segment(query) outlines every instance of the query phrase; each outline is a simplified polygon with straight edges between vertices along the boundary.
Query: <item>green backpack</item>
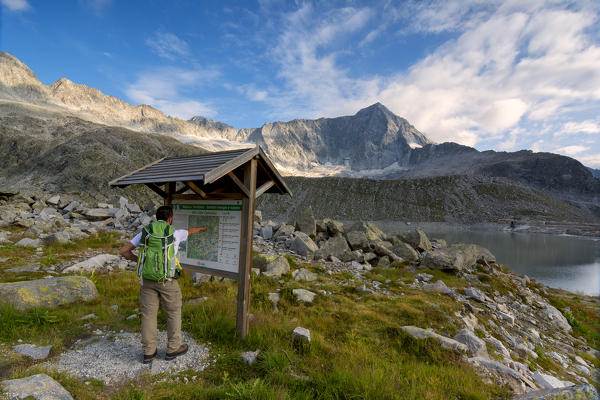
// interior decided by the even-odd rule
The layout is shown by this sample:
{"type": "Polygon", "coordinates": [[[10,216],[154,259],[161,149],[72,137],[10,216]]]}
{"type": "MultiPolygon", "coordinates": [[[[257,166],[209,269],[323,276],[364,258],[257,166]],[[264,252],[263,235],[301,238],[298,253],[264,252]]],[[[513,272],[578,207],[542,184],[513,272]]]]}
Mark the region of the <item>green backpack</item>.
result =
{"type": "Polygon", "coordinates": [[[165,281],[170,278],[177,279],[181,274],[181,270],[175,257],[174,228],[165,221],[157,221],[151,223],[143,228],[142,232],[141,241],[142,244],[138,260],[137,272],[141,282],[142,278],[154,281],[165,281]]]}

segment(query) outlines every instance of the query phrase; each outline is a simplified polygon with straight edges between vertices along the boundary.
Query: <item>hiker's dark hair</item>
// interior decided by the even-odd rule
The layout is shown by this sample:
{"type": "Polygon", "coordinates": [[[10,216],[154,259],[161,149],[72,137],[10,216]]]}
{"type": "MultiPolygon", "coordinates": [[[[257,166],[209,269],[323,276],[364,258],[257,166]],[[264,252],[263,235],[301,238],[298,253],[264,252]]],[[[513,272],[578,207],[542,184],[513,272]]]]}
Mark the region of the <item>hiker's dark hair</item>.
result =
{"type": "Polygon", "coordinates": [[[171,217],[173,216],[173,211],[171,206],[161,206],[157,209],[156,214],[156,219],[159,220],[166,221],[171,217]]]}

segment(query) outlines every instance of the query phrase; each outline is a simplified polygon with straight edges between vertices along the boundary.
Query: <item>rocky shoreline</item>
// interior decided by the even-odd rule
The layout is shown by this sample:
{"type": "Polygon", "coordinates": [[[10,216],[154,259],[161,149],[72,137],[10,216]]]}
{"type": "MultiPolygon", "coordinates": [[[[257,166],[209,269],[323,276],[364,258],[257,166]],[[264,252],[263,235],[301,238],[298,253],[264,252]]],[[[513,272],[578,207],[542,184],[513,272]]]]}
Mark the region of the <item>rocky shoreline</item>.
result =
{"type": "MultiPolygon", "coordinates": [[[[447,318],[457,331],[452,334],[422,326],[403,325],[402,331],[418,340],[427,339],[456,352],[488,381],[510,386],[516,395],[531,395],[537,390],[573,391],[582,384],[587,391],[599,378],[598,369],[592,361],[600,355],[584,338],[573,334],[571,310],[555,308],[548,299],[550,293],[562,293],[509,271],[497,263],[493,254],[478,245],[460,244],[448,245],[442,240],[431,239],[420,229],[411,229],[406,232],[386,233],[369,222],[344,223],[330,219],[316,219],[309,208],[297,213],[292,225],[262,219],[261,213],[257,212],[254,227],[254,274],[269,277],[279,282],[279,290],[267,293],[275,311],[287,284],[280,277],[290,275],[294,281],[306,284],[308,288],[295,288],[292,292],[299,303],[310,303],[320,296],[332,296],[334,292],[308,287],[310,283],[323,279],[337,284],[341,290],[351,288],[362,296],[396,298],[404,295],[403,290],[421,292],[444,297],[458,305],[460,310],[447,318]],[[402,270],[410,279],[392,280],[373,276],[374,268],[402,270]],[[350,276],[348,281],[338,281],[339,274],[350,276]]],[[[102,230],[112,230],[128,238],[152,220],[153,204],[142,208],[121,197],[118,206],[101,203],[93,208],[67,195],[29,195],[21,193],[2,193],[0,197],[0,244],[39,248],[44,245],[84,238],[102,230]],[[19,234],[3,232],[1,226],[19,226],[19,234]]],[[[39,282],[41,294],[49,286],[56,287],[56,282],[73,274],[133,269],[134,265],[114,255],[87,251],[81,258],[36,269],[47,273],[46,279],[0,284],[0,296],[23,309],[39,305],[55,307],[65,302],[87,300],[96,296],[95,288],[83,289],[87,283],[65,288],[60,296],[26,296],[33,289],[21,290],[39,282]],[[74,291],[81,296],[72,297],[63,295],[74,291]]],[[[215,278],[197,273],[194,279],[198,283],[215,278]]],[[[591,305],[598,308],[598,298],[580,296],[591,305]]]]}

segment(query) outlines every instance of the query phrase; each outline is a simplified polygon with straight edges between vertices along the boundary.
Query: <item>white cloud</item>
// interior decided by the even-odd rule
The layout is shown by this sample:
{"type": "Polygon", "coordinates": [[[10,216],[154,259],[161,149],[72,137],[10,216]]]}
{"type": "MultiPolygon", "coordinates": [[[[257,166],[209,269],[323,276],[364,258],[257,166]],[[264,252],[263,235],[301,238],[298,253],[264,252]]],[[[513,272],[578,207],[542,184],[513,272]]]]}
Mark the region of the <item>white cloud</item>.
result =
{"type": "Polygon", "coordinates": [[[79,4],[84,7],[89,9],[98,16],[102,16],[106,9],[112,4],[113,0],[78,0],[79,4]]]}
{"type": "Polygon", "coordinates": [[[126,88],[125,93],[133,103],[151,105],[166,114],[184,119],[188,119],[196,115],[214,117],[217,113],[209,103],[197,101],[185,95],[185,90],[195,90],[219,77],[219,72],[213,69],[186,69],[171,67],[156,69],[139,74],[137,80],[126,88]]]}
{"type": "Polygon", "coordinates": [[[28,11],[32,9],[30,5],[27,0],[0,0],[0,2],[2,6],[9,10],[14,12],[23,11],[28,11]]]}
{"type": "MultiPolygon", "coordinates": [[[[268,98],[279,115],[311,117],[332,116],[353,113],[361,107],[380,101],[396,113],[404,117],[436,142],[454,141],[472,146],[482,141],[500,143],[507,151],[530,142],[522,138],[531,134],[527,130],[542,120],[544,132],[556,132],[562,129],[565,120],[578,119],[571,113],[587,114],[600,107],[600,51],[597,34],[598,13],[593,3],[579,2],[566,3],[541,0],[533,2],[506,1],[502,2],[452,0],[408,3],[398,7],[389,28],[381,33],[369,23],[384,18],[373,9],[344,8],[319,14],[308,4],[289,15],[270,55],[280,66],[278,77],[285,81],[285,89],[279,92],[270,91],[268,98]],[[356,75],[339,62],[340,48],[335,44],[346,36],[363,34],[362,45],[369,46],[378,35],[388,35],[401,24],[398,16],[411,16],[413,23],[399,30],[403,33],[452,31],[455,35],[406,71],[374,76],[356,75]],[[519,136],[510,135],[516,128],[521,128],[519,136]]],[[[593,121],[578,128],[585,132],[596,130],[598,123],[593,121]]],[[[384,13],[393,14],[388,8],[384,13]]]]}
{"type": "Polygon", "coordinates": [[[583,152],[589,150],[588,147],[577,145],[570,145],[572,146],[568,146],[556,149],[555,152],[559,153],[560,154],[565,154],[569,156],[572,156],[583,152]]]}
{"type": "Polygon", "coordinates": [[[562,130],[558,133],[565,134],[574,134],[578,133],[591,134],[595,134],[600,133],[600,125],[597,121],[589,120],[578,122],[568,122],[563,125],[562,130]]]}
{"type": "Polygon", "coordinates": [[[171,60],[174,60],[180,57],[185,57],[189,55],[189,46],[186,41],[183,40],[174,34],[170,33],[166,33],[156,32],[153,37],[147,39],[146,44],[153,49],[154,52],[161,57],[171,60]]]}
{"type": "Polygon", "coordinates": [[[581,163],[587,166],[594,168],[600,168],[600,154],[590,154],[592,155],[578,156],[577,158],[581,163]]]}

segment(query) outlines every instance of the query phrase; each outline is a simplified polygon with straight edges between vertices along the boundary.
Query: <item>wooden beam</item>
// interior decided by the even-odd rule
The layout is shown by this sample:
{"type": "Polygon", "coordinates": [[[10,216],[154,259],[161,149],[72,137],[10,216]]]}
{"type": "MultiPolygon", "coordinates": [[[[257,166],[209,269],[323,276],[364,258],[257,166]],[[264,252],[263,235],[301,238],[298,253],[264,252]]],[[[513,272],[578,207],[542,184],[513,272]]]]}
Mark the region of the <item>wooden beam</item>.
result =
{"type": "Polygon", "coordinates": [[[250,195],[250,193],[247,188],[238,178],[233,172],[228,172],[228,174],[227,174],[238,187],[245,195],[247,197],[251,196],[250,195]]]}
{"type": "Polygon", "coordinates": [[[206,197],[202,197],[196,194],[174,194],[172,197],[173,200],[241,200],[245,197],[240,193],[223,193],[221,194],[207,194],[206,197]]]}
{"type": "Polygon", "coordinates": [[[257,198],[263,194],[268,190],[275,185],[275,182],[272,180],[270,180],[261,185],[260,187],[256,189],[256,194],[255,198],[257,198]]]}
{"type": "Polygon", "coordinates": [[[167,193],[161,189],[156,185],[153,183],[147,183],[146,186],[163,198],[165,198],[167,197],[167,193]]]}
{"type": "Polygon", "coordinates": [[[182,194],[189,190],[191,190],[189,186],[184,183],[183,182],[183,187],[179,188],[181,189],[176,190],[175,194],[182,194]]]}
{"type": "Polygon", "coordinates": [[[200,189],[194,182],[190,181],[186,181],[185,184],[190,187],[190,189],[203,198],[206,199],[207,196],[205,192],[200,189]]]}
{"type": "Polygon", "coordinates": [[[248,332],[248,311],[250,299],[250,283],[251,261],[254,215],[254,210],[256,190],[257,160],[253,158],[246,166],[244,170],[244,184],[250,195],[242,199],[242,213],[241,240],[239,264],[238,292],[236,322],[236,328],[241,338],[244,338],[248,332]]]}

